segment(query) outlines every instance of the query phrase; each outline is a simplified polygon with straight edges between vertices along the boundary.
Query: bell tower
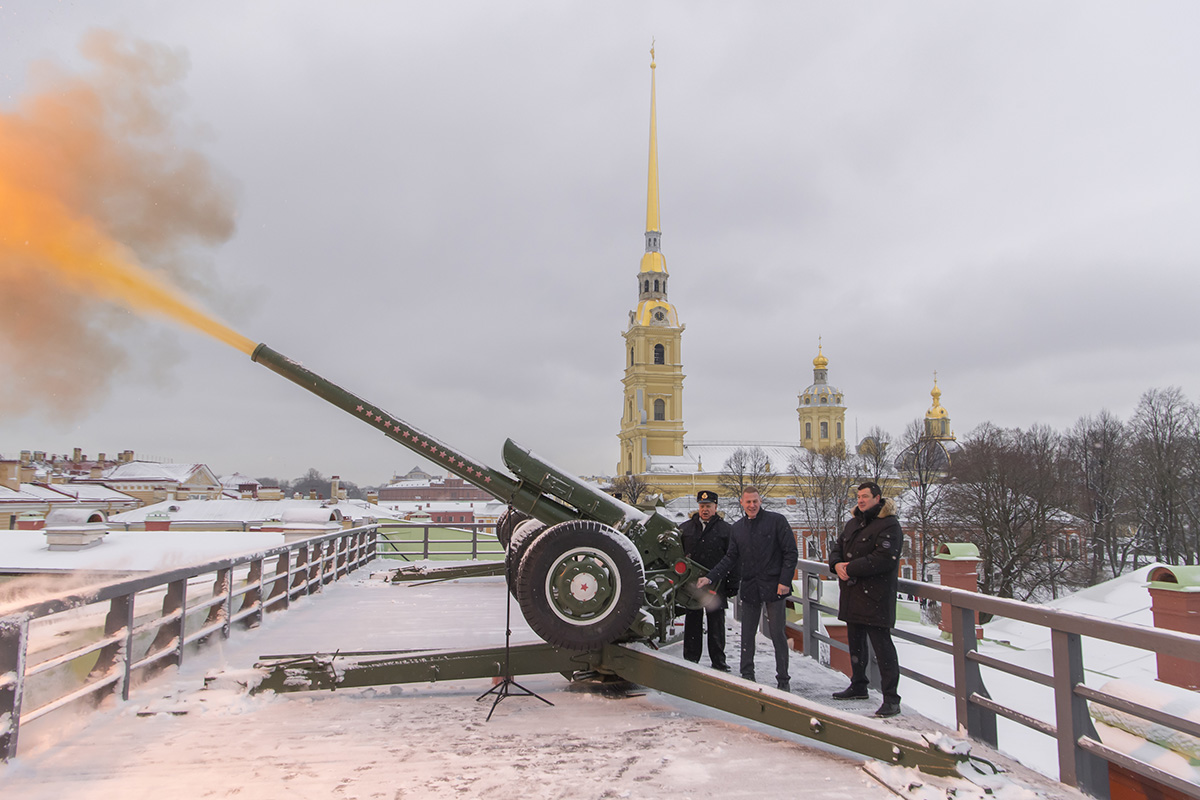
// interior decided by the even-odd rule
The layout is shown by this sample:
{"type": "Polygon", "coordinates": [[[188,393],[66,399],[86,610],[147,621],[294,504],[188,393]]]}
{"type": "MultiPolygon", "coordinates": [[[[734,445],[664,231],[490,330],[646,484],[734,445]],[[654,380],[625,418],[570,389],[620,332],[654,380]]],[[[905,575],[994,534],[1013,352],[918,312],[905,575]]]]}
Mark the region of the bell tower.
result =
{"type": "Polygon", "coordinates": [[[651,102],[645,250],[638,274],[638,306],[629,315],[629,326],[623,334],[626,366],[623,381],[624,393],[620,432],[620,458],[617,475],[646,473],[656,456],[683,456],[683,429],[681,336],[685,326],[679,323],[675,307],[668,301],[666,260],[661,250],[661,226],[659,216],[659,201],[654,46],[651,50],[651,102]]]}

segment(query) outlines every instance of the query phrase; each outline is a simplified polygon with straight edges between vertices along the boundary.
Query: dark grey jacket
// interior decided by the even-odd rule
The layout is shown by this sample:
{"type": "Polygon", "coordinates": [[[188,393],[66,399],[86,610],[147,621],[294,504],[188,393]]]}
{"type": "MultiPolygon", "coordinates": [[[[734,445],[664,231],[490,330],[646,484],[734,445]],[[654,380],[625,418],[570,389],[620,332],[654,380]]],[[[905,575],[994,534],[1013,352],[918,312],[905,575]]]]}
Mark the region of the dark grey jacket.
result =
{"type": "Polygon", "coordinates": [[[740,596],[743,603],[760,603],[780,600],[784,595],[778,594],[778,585],[782,584],[790,587],[794,578],[798,557],[798,549],[794,533],[784,516],[761,508],[754,520],[744,516],[732,525],[729,547],[725,556],[706,576],[715,583],[731,574],[734,569],[740,571],[740,596]]]}
{"type": "Polygon", "coordinates": [[[878,505],[864,513],[857,509],[830,551],[829,566],[832,571],[839,562],[847,562],[848,581],[840,581],[839,611],[838,618],[848,623],[892,627],[895,622],[898,563],[903,545],[903,536],[893,500],[886,499],[878,505]]]}

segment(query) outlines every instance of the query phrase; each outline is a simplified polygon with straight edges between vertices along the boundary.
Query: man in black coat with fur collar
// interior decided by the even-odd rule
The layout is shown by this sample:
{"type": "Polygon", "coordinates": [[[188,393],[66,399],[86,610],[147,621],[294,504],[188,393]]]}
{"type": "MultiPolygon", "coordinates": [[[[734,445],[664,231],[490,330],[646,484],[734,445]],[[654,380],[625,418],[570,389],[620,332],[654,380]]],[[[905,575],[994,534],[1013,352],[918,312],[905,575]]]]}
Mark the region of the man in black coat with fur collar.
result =
{"type": "Polygon", "coordinates": [[[874,716],[891,717],[900,713],[900,697],[897,690],[900,675],[898,657],[889,632],[895,621],[898,564],[903,544],[903,536],[893,500],[883,498],[880,487],[873,482],[865,482],[858,487],[856,508],[830,552],[829,567],[836,573],[840,588],[838,618],[847,623],[847,636],[852,669],[851,685],[832,696],[840,700],[868,698],[868,638],[875,653],[881,676],[883,701],[874,716]]]}

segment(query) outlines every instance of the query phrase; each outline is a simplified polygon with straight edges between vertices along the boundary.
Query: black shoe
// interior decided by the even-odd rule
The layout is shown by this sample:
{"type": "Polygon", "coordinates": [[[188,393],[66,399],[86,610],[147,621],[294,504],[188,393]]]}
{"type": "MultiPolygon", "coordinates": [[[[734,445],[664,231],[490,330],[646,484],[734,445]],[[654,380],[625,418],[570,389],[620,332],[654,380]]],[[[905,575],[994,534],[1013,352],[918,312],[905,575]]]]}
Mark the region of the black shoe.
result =
{"type": "Polygon", "coordinates": [[[852,686],[844,690],[832,693],[832,698],[839,700],[851,700],[868,699],[869,695],[867,689],[859,689],[852,686]]]}
{"type": "Polygon", "coordinates": [[[755,674],[751,673],[742,673],[741,676],[742,679],[752,682],[756,682],[755,674]]]}
{"type": "Polygon", "coordinates": [[[726,673],[728,673],[731,671],[729,666],[726,664],[719,664],[721,665],[714,664],[712,669],[726,673]]]}
{"type": "Polygon", "coordinates": [[[781,681],[777,681],[777,689],[787,692],[790,691],[790,681],[786,680],[781,681]]]}
{"type": "Polygon", "coordinates": [[[901,713],[901,708],[899,703],[891,703],[885,701],[872,716],[878,718],[887,718],[896,716],[901,713]]]}

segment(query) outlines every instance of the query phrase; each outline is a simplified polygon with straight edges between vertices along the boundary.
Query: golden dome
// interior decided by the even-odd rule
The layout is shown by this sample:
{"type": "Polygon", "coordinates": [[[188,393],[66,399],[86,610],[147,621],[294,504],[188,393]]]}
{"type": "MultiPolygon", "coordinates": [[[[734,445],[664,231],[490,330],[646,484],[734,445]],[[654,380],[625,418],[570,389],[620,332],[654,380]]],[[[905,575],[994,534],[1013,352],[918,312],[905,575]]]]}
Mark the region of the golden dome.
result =
{"type": "Polygon", "coordinates": [[[946,409],[940,405],[941,390],[937,386],[936,376],[931,395],[933,402],[932,406],[926,414],[926,419],[941,419],[948,418],[948,413],[946,409]]]}
{"type": "Polygon", "coordinates": [[[819,369],[826,369],[828,365],[828,359],[822,355],[822,346],[819,343],[819,349],[818,356],[814,358],[813,363],[814,368],[819,369]]]}

